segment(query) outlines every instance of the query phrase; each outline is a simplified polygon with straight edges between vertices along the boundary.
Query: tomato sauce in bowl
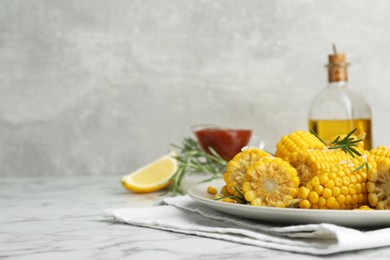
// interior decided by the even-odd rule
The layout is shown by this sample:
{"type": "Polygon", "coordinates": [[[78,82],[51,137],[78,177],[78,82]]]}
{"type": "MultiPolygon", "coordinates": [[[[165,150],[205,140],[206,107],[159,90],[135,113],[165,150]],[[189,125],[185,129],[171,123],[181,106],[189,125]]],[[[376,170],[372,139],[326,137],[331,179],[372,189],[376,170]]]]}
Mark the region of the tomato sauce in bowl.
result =
{"type": "Polygon", "coordinates": [[[248,144],[252,135],[252,131],[247,129],[228,129],[213,127],[208,128],[204,128],[194,131],[195,134],[201,146],[206,152],[210,153],[209,146],[213,149],[224,159],[228,161],[232,159],[236,154],[240,152],[242,148],[248,144]]]}

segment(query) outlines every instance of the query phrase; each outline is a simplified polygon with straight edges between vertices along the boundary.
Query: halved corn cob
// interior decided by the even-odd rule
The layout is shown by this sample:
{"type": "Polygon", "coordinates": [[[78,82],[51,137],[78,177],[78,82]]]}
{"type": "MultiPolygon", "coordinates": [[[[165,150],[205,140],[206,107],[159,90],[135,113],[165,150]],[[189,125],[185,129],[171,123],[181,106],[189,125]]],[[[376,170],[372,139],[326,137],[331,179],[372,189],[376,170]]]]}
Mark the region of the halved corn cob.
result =
{"type": "Polygon", "coordinates": [[[292,154],[307,150],[307,149],[322,150],[326,148],[325,144],[320,141],[317,137],[308,132],[303,132],[305,131],[298,130],[286,136],[283,136],[276,146],[276,151],[275,156],[286,160],[290,157],[290,154],[292,154]]]}
{"type": "Polygon", "coordinates": [[[390,159],[385,157],[377,158],[377,167],[372,167],[368,172],[368,178],[367,189],[369,193],[368,196],[368,200],[371,206],[376,209],[390,209],[390,159]]]}
{"type": "Polygon", "coordinates": [[[279,158],[265,158],[250,165],[245,175],[245,181],[242,186],[245,198],[251,205],[258,206],[287,207],[295,203],[299,184],[299,179],[296,170],[287,162],[279,158]]]}
{"type": "MultiPolygon", "coordinates": [[[[319,173],[303,186],[300,187],[297,197],[301,199],[298,205],[302,208],[313,209],[355,209],[367,204],[367,169],[364,167],[356,171],[355,169],[362,164],[364,158],[351,158],[348,162],[331,166],[329,171],[325,170],[319,173]]],[[[370,167],[370,168],[375,167],[375,162],[372,158],[368,158],[367,161],[370,167]]]]}
{"type": "Polygon", "coordinates": [[[270,154],[262,150],[255,148],[250,148],[239,153],[230,161],[228,163],[226,168],[226,172],[224,174],[224,180],[226,184],[226,190],[232,195],[238,195],[236,189],[242,192],[242,185],[244,181],[244,176],[249,166],[253,164],[257,161],[263,158],[268,157],[272,157],[270,154]]]}

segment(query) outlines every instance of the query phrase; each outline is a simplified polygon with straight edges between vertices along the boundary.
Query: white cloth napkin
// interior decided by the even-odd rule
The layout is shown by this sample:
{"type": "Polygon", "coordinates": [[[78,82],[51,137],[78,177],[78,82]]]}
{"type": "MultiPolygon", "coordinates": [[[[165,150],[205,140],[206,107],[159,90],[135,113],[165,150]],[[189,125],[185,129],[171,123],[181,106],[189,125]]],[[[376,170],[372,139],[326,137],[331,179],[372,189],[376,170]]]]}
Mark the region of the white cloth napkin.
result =
{"type": "Polygon", "coordinates": [[[328,224],[315,224],[287,226],[283,227],[260,223],[219,212],[196,202],[187,195],[178,197],[164,199],[156,206],[137,208],[130,208],[108,209],[102,214],[107,217],[112,217],[117,221],[133,225],[207,237],[256,246],[280,250],[317,255],[325,255],[348,251],[390,246],[390,228],[365,231],[328,224]]]}

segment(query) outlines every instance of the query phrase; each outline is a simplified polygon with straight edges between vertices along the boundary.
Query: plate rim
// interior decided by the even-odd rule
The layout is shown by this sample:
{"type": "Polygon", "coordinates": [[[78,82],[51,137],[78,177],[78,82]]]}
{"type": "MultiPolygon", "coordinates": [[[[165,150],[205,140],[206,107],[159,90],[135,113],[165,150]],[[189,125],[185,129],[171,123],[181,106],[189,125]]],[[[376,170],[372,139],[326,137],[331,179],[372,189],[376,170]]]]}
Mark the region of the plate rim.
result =
{"type": "MultiPolygon", "coordinates": [[[[364,218],[365,217],[369,217],[374,220],[379,220],[385,217],[389,217],[389,221],[384,224],[390,226],[390,210],[363,210],[341,209],[336,210],[334,209],[312,209],[290,208],[281,208],[262,206],[254,206],[242,204],[227,203],[207,198],[207,186],[212,186],[217,188],[217,190],[221,188],[224,182],[221,178],[207,183],[200,183],[194,186],[188,191],[188,195],[196,201],[202,204],[204,204],[216,210],[223,211],[218,209],[222,207],[238,211],[245,211],[253,213],[261,213],[285,215],[298,214],[302,214],[308,217],[319,217],[322,219],[327,217],[332,218],[351,218],[355,220],[364,218]],[[199,195],[199,190],[204,189],[204,196],[199,195]]],[[[366,221],[367,225],[358,225],[361,226],[374,226],[366,221]]],[[[245,217],[239,214],[234,214],[238,212],[233,212],[232,215],[245,217]]],[[[324,223],[336,223],[333,221],[325,221],[324,223]]],[[[264,218],[260,218],[257,220],[267,220],[264,218]]],[[[375,224],[383,225],[383,222],[375,224]]],[[[225,211],[223,212],[227,213],[229,212],[225,211]]],[[[254,219],[247,217],[249,219],[254,219]]]]}

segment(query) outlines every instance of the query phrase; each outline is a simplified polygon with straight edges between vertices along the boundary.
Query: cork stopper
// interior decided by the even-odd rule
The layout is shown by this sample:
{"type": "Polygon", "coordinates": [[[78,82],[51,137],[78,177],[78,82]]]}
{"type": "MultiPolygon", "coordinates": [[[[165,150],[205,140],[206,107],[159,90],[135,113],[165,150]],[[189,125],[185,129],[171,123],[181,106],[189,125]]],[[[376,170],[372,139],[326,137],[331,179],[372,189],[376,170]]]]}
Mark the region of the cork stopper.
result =
{"type": "Polygon", "coordinates": [[[328,69],[328,80],[329,82],[333,82],[348,81],[348,77],[347,68],[348,64],[346,61],[346,57],[345,53],[338,53],[335,45],[333,43],[333,49],[334,53],[330,55],[329,56],[329,64],[327,65],[328,69]]]}

